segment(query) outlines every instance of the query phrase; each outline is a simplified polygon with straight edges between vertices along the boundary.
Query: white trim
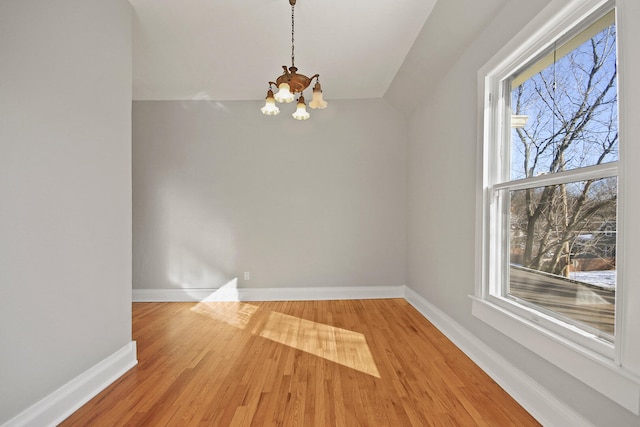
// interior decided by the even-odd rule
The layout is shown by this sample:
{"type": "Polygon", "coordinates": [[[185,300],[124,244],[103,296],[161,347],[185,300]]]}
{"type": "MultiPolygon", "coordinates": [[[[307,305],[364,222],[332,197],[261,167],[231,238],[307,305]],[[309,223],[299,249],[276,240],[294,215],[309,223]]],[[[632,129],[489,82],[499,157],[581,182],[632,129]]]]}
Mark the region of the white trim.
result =
{"type": "Polygon", "coordinates": [[[589,426],[593,425],[578,413],[566,405],[557,397],[514,366],[500,354],[473,335],[467,330],[410,288],[405,286],[405,299],[470,358],[537,420],[543,425],[574,426],[589,426]]]}
{"type": "Polygon", "coordinates": [[[208,289],[204,288],[192,289],[132,289],[132,302],[196,302],[201,301],[218,290],[215,288],[208,289]]]}
{"type": "Polygon", "coordinates": [[[291,288],[238,288],[224,286],[218,289],[133,289],[133,302],[187,302],[210,301],[281,301],[322,300],[374,299],[397,298],[404,298],[404,286],[367,286],[345,287],[313,287],[291,288]]]}
{"type": "Polygon", "coordinates": [[[295,288],[270,288],[266,289],[252,288],[246,288],[238,289],[239,295],[241,301],[290,301],[313,300],[336,300],[367,299],[404,298],[404,286],[360,286],[358,287],[317,287],[295,288]]]}
{"type": "Polygon", "coordinates": [[[1,427],[33,427],[56,426],[96,395],[137,364],[136,351],[136,342],[132,341],[119,350],[81,374],[5,423],[1,427]]]}
{"type": "Polygon", "coordinates": [[[514,70],[512,64],[523,64],[528,62],[555,41],[561,38],[575,27],[575,23],[582,21],[612,0],[552,0],[547,6],[514,37],[501,48],[478,72],[479,76],[495,75],[498,81],[514,70]]]}
{"type": "Polygon", "coordinates": [[[501,332],[507,336],[517,336],[520,344],[586,384],[634,414],[640,415],[640,378],[616,364],[611,360],[594,352],[584,348],[532,322],[518,316],[509,310],[505,309],[480,298],[472,297],[472,314],[501,332]]]}
{"type": "Polygon", "coordinates": [[[501,190],[508,190],[512,191],[553,185],[577,181],[594,180],[617,176],[618,174],[618,161],[598,165],[583,167],[555,173],[533,177],[497,183],[492,186],[494,191],[501,190]]]}

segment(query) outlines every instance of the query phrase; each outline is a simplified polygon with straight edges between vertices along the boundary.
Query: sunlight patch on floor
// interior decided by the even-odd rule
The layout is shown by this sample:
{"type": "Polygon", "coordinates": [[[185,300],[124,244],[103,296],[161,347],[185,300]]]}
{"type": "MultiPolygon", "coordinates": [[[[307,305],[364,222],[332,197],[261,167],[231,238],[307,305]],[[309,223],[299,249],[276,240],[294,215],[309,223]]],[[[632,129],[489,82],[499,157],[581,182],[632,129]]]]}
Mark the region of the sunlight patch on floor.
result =
{"type": "Polygon", "coordinates": [[[230,302],[202,301],[191,308],[191,311],[225,323],[244,331],[252,320],[254,320],[252,334],[305,352],[376,377],[380,379],[380,375],[364,335],[360,333],[319,323],[272,311],[266,319],[262,316],[256,316],[260,308],[259,306],[241,302],[230,302]]]}
{"type": "Polygon", "coordinates": [[[259,307],[254,305],[240,302],[227,302],[223,303],[215,302],[200,302],[191,309],[192,311],[212,318],[223,322],[231,326],[244,330],[259,307]]]}
{"type": "Polygon", "coordinates": [[[259,333],[260,336],[323,358],[373,376],[380,378],[378,370],[363,334],[275,312],[271,312],[267,322],[259,333]]]}

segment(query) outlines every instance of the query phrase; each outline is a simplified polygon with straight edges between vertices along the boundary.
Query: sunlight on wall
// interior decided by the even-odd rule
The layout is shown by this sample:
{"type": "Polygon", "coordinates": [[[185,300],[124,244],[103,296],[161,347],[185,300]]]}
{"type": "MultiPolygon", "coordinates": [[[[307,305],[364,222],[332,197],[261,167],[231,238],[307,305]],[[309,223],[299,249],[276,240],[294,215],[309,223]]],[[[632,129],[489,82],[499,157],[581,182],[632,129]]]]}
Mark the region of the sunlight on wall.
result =
{"type": "Polygon", "coordinates": [[[238,291],[238,278],[234,278],[221,286],[201,301],[201,302],[235,302],[240,301],[240,297],[238,291]]]}
{"type": "Polygon", "coordinates": [[[261,311],[259,306],[240,302],[201,301],[190,310],[198,314],[206,316],[242,330],[248,329],[248,325],[253,324],[251,334],[288,346],[325,359],[378,378],[380,375],[364,335],[356,332],[319,323],[272,311],[268,314],[261,311]]]}

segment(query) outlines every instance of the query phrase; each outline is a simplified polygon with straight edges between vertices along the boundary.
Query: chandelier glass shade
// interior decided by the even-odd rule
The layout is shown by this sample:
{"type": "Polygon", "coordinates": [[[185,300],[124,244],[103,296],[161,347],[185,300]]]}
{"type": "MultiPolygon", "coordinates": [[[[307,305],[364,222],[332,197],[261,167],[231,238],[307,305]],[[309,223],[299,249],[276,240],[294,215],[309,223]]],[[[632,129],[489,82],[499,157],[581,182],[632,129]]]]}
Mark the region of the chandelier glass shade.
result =
{"type": "Polygon", "coordinates": [[[304,100],[304,98],[301,94],[299,98],[298,97],[297,107],[296,111],[292,114],[293,118],[297,120],[307,120],[310,116],[310,115],[306,110],[306,106],[304,100]]]}
{"type": "Polygon", "coordinates": [[[269,90],[267,96],[265,106],[261,108],[262,113],[266,115],[275,115],[279,114],[280,111],[276,104],[272,90],[269,90]]]}
{"type": "Polygon", "coordinates": [[[311,77],[297,73],[298,69],[295,66],[295,54],[294,35],[295,31],[294,10],[296,0],[289,0],[291,7],[292,26],[291,37],[292,48],[291,49],[291,66],[282,65],[284,73],[277,78],[275,82],[270,81],[265,104],[261,109],[262,113],[266,115],[277,115],[280,111],[275,103],[290,103],[296,99],[296,93],[298,97],[297,110],[291,115],[298,120],[307,120],[310,116],[306,109],[306,105],[304,101],[303,91],[308,88],[314,79],[316,80],[313,90],[313,97],[308,106],[314,109],[323,109],[327,107],[327,102],[323,100],[322,92],[319,80],[319,74],[316,74],[311,77]],[[274,96],[273,87],[277,88],[278,91],[274,96]]]}
{"type": "Polygon", "coordinates": [[[316,109],[323,109],[327,107],[328,103],[325,101],[323,99],[321,87],[319,82],[317,82],[314,87],[313,91],[312,100],[309,105],[311,108],[316,109]]]}

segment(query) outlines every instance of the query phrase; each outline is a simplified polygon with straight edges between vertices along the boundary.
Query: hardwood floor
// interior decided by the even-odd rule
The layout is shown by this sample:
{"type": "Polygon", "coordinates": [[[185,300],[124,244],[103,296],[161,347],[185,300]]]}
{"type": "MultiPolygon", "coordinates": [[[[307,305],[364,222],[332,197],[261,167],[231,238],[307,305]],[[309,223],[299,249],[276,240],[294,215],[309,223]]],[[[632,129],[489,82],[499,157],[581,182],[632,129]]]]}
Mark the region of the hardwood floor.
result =
{"type": "Polygon", "coordinates": [[[133,307],[133,339],[137,341],[139,364],[68,418],[61,426],[440,426],[530,426],[539,425],[532,417],[432,325],[403,299],[374,300],[236,303],[136,303],[133,307]]]}

